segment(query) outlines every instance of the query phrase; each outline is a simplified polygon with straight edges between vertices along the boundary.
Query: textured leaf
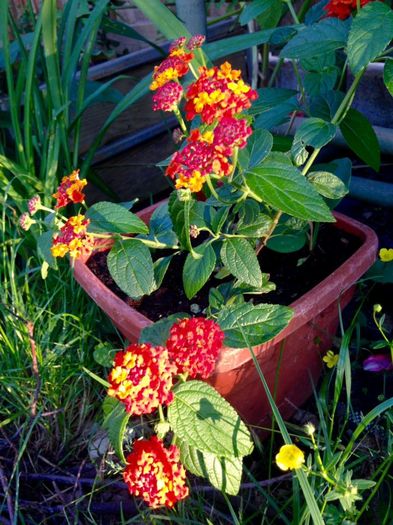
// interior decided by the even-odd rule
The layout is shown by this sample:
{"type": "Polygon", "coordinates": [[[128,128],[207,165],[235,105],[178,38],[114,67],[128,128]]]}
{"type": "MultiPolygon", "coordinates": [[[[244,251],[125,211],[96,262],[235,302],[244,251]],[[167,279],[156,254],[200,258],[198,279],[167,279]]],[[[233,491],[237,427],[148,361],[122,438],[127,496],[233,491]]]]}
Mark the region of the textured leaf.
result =
{"type": "Polygon", "coordinates": [[[273,136],[268,131],[261,129],[256,129],[248,140],[247,147],[239,151],[238,159],[241,167],[244,169],[258,165],[271,151],[273,144],[273,136]]]}
{"type": "Polygon", "coordinates": [[[204,382],[194,380],[178,385],[175,389],[175,398],[168,408],[168,420],[175,435],[181,440],[203,452],[209,452],[217,456],[226,458],[241,457],[251,453],[253,446],[249,432],[234,409],[213,387],[204,382]]]}
{"type": "Polygon", "coordinates": [[[272,223],[272,219],[268,216],[262,213],[260,213],[253,221],[248,223],[242,222],[238,227],[236,233],[240,235],[245,235],[248,237],[260,238],[268,232],[270,228],[272,223]]]}
{"type": "Polygon", "coordinates": [[[107,262],[109,271],[116,284],[129,296],[134,299],[149,294],[156,288],[156,284],[154,280],[154,274],[153,263],[149,249],[140,241],[136,239],[126,239],[128,240],[119,239],[115,243],[108,255],[107,262]]]}
{"type": "Polygon", "coordinates": [[[88,231],[95,232],[128,233],[148,233],[148,228],[142,220],[134,214],[127,210],[121,205],[109,202],[100,202],[91,206],[86,213],[86,217],[90,220],[88,231]]]}
{"type": "Polygon", "coordinates": [[[262,275],[258,260],[254,250],[246,239],[240,238],[230,238],[224,240],[221,250],[221,257],[224,264],[235,277],[241,281],[257,287],[262,285],[262,275]]]}
{"type": "Polygon", "coordinates": [[[348,190],[344,183],[338,177],[331,173],[323,171],[318,171],[309,173],[308,178],[318,192],[325,197],[332,199],[337,199],[341,198],[347,194],[348,190]]]}
{"type": "Polygon", "coordinates": [[[344,119],[340,125],[340,129],[347,144],[358,157],[370,166],[376,171],[379,171],[380,165],[380,156],[381,154],[378,139],[373,128],[368,119],[355,109],[349,109],[344,119]]]}
{"type": "Polygon", "coordinates": [[[337,50],[345,47],[348,35],[349,22],[333,18],[326,18],[317,23],[307,26],[292,38],[281,51],[280,56],[284,58],[303,59],[314,58],[320,55],[325,55],[337,50]]]}
{"type": "Polygon", "coordinates": [[[391,95],[393,96],[393,59],[387,59],[384,66],[384,74],[383,76],[385,85],[391,95]]]}
{"type": "Polygon", "coordinates": [[[225,344],[230,347],[239,348],[261,344],[270,340],[280,333],[288,324],[293,315],[293,310],[286,306],[267,304],[262,304],[254,305],[249,303],[239,305],[224,307],[219,313],[217,321],[225,334],[225,344]]]}
{"type": "Polygon", "coordinates": [[[393,38],[393,11],[389,6],[381,2],[371,2],[362,8],[353,21],[348,40],[347,52],[349,65],[353,73],[356,74],[381,54],[393,38]]]}
{"type": "Polygon", "coordinates": [[[149,228],[150,230],[148,235],[139,236],[139,238],[144,238],[173,247],[177,245],[178,240],[176,234],[173,230],[173,225],[168,209],[168,202],[156,208],[154,211],[149,222],[149,228]]]}
{"type": "Polygon", "coordinates": [[[123,442],[125,433],[130,416],[130,414],[126,412],[124,404],[115,399],[108,398],[106,409],[108,412],[103,421],[103,428],[107,430],[109,439],[119,459],[124,463],[126,462],[123,450],[123,442]]]}
{"type": "Polygon", "coordinates": [[[260,166],[253,168],[246,173],[246,181],[251,190],[259,197],[268,204],[295,217],[306,220],[319,221],[334,222],[334,218],[323,200],[312,186],[300,172],[292,164],[288,164],[288,160],[286,156],[282,154],[275,153],[268,156],[260,166]]]}
{"type": "Polygon", "coordinates": [[[154,323],[143,328],[141,334],[139,338],[139,343],[150,343],[156,346],[165,346],[169,336],[169,332],[171,327],[177,320],[181,319],[190,318],[189,314],[181,312],[178,312],[165,318],[159,320],[154,323]]]}
{"type": "Polygon", "coordinates": [[[307,145],[311,146],[315,148],[320,148],[327,144],[336,134],[336,126],[319,118],[309,118],[304,120],[295,133],[294,142],[302,142],[307,145]]]}
{"type": "Polygon", "coordinates": [[[208,280],[214,269],[216,264],[216,254],[211,244],[203,243],[193,250],[198,254],[203,256],[199,259],[195,259],[190,253],[187,257],[183,269],[183,284],[185,293],[188,299],[191,299],[205,284],[208,280]]]}
{"type": "Polygon", "coordinates": [[[239,491],[242,474],[242,458],[220,458],[211,453],[203,452],[193,447],[188,446],[185,442],[180,442],[178,445],[180,449],[180,459],[186,470],[194,474],[206,478],[215,487],[221,491],[231,495],[236,495],[239,491]]]}
{"type": "Polygon", "coordinates": [[[158,259],[154,262],[154,277],[156,284],[156,285],[158,289],[161,285],[168,269],[173,256],[174,255],[170,255],[170,256],[163,257],[158,259]]]}
{"type": "MultiPolygon", "coordinates": [[[[184,217],[185,219],[185,203],[179,200],[176,192],[173,191],[169,199],[169,214],[172,220],[174,230],[182,247],[187,249],[187,241],[184,217]]],[[[194,200],[190,202],[189,220],[190,226],[195,225],[198,227],[206,227],[209,217],[204,215],[209,213],[209,207],[205,203],[194,200]]]]}

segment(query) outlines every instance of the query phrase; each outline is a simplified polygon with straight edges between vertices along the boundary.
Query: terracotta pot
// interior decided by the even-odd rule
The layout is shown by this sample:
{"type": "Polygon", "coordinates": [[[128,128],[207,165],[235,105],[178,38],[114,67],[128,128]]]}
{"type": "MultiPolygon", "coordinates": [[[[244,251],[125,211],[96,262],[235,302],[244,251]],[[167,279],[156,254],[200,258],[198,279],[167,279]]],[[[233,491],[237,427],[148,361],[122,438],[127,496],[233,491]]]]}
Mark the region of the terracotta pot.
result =
{"type": "MultiPolygon", "coordinates": [[[[335,212],[336,221],[334,226],[358,238],[363,243],[351,257],[330,275],[308,292],[291,304],[295,311],[295,315],[286,329],[270,342],[254,347],[254,351],[283,417],[287,418],[312,394],[312,385],[316,383],[322,370],[322,356],[329,349],[338,326],[338,306],[342,309],[348,304],[354,293],[356,282],[375,261],[378,244],[378,239],[373,230],[355,220],[335,212]]],[[[241,416],[248,424],[264,425],[269,423],[270,407],[248,349],[236,349],[223,347],[214,375],[208,380],[238,411],[241,416]]],[[[103,309],[123,335],[130,341],[136,341],[142,329],[153,322],[129,306],[105,286],[90,270],[86,265],[86,258],[75,261],[74,274],[77,281],[97,304],[103,309]]],[[[158,203],[137,214],[147,223],[158,203]]]]}

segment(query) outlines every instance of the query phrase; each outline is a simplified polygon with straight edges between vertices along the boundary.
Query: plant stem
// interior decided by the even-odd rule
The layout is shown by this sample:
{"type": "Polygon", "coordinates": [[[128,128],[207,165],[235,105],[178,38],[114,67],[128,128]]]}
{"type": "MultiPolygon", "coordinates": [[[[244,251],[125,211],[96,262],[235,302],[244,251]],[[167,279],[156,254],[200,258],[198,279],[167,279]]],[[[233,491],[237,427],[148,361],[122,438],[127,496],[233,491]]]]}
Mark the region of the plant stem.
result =
{"type": "Polygon", "coordinates": [[[296,24],[300,24],[299,18],[298,17],[295,11],[291,0],[284,0],[284,1],[287,5],[290,13],[293,19],[296,24]]]}
{"type": "Polygon", "coordinates": [[[283,63],[284,63],[284,59],[282,58],[280,58],[277,62],[273,70],[272,74],[268,83],[267,87],[272,87],[281,68],[283,63]]]}
{"type": "Polygon", "coordinates": [[[313,1],[314,0],[305,0],[298,13],[298,18],[299,22],[303,22],[305,15],[306,15],[309,8],[313,1]]]}
{"type": "Polygon", "coordinates": [[[262,76],[262,83],[263,87],[268,85],[268,80],[269,60],[269,44],[265,44],[263,45],[262,58],[262,72],[261,70],[262,76]]]}
{"type": "Polygon", "coordinates": [[[177,107],[174,111],[175,116],[176,116],[180,126],[182,130],[185,135],[188,135],[188,131],[185,123],[181,114],[180,110],[177,107]]]}
{"type": "Polygon", "coordinates": [[[265,235],[256,249],[256,255],[258,255],[262,249],[266,246],[267,243],[274,231],[276,227],[283,212],[279,210],[276,214],[274,218],[270,228],[266,235],[265,235]]]}

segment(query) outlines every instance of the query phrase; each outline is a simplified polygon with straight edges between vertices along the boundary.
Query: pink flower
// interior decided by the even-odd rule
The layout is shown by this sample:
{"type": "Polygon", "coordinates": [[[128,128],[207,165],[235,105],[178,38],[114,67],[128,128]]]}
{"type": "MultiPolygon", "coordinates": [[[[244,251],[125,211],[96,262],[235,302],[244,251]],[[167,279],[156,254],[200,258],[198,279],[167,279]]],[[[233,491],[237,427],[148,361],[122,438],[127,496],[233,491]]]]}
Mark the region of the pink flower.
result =
{"type": "Polygon", "coordinates": [[[156,93],[153,96],[153,110],[155,111],[160,110],[169,112],[174,111],[177,107],[182,97],[183,93],[182,87],[179,83],[175,82],[168,82],[161,87],[157,89],[156,93]]]}
{"type": "Polygon", "coordinates": [[[363,362],[363,368],[365,371],[376,372],[392,370],[393,368],[393,364],[392,360],[390,356],[386,354],[376,354],[378,355],[371,356],[364,361],[363,362]]]}

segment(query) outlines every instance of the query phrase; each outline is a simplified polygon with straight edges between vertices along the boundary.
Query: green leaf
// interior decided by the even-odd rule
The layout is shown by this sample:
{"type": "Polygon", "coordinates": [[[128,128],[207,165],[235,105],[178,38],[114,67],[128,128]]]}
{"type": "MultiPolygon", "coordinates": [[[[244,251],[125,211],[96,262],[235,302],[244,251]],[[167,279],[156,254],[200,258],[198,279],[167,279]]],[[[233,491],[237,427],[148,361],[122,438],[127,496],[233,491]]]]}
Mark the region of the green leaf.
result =
{"type": "Polygon", "coordinates": [[[385,85],[390,94],[393,96],[393,59],[390,58],[385,61],[383,78],[384,80],[385,85]]]}
{"type": "Polygon", "coordinates": [[[56,268],[57,266],[56,260],[53,256],[51,252],[51,248],[53,243],[53,231],[46,231],[40,235],[37,239],[37,249],[39,254],[44,260],[52,268],[56,268]]]}
{"type": "Polygon", "coordinates": [[[165,203],[157,208],[153,213],[149,222],[149,234],[140,236],[137,238],[143,238],[164,244],[170,247],[176,247],[178,242],[176,234],[173,230],[173,225],[168,209],[168,203],[165,203]]]}
{"type": "Polygon", "coordinates": [[[297,96],[297,91],[295,90],[284,88],[261,88],[257,90],[258,95],[258,99],[253,103],[251,107],[248,111],[248,114],[253,115],[257,115],[264,111],[274,108],[292,99],[297,96]]]}
{"type": "MultiPolygon", "coordinates": [[[[270,0],[270,5],[269,9],[262,14],[256,17],[256,21],[260,29],[268,29],[273,28],[277,26],[282,16],[284,4],[281,0],[270,0]]],[[[274,44],[275,39],[275,35],[272,36],[270,43],[274,44]]],[[[281,30],[282,28],[285,26],[281,26],[281,30]]],[[[280,36],[277,33],[276,36],[280,36]]]]}
{"type": "Polygon", "coordinates": [[[234,409],[213,387],[204,382],[192,380],[178,385],[175,389],[175,398],[168,408],[168,420],[176,437],[203,452],[209,452],[219,457],[236,458],[250,454],[253,448],[253,444],[248,430],[234,409]]]}
{"type": "Polygon", "coordinates": [[[156,346],[165,346],[169,336],[169,332],[174,323],[178,320],[188,318],[190,317],[188,313],[178,312],[167,317],[159,320],[154,323],[143,328],[141,334],[139,338],[139,343],[150,343],[156,346]]]}
{"type": "Polygon", "coordinates": [[[306,244],[307,240],[307,234],[303,231],[299,231],[295,232],[294,231],[290,232],[285,232],[285,233],[276,235],[270,238],[267,244],[268,248],[280,253],[291,253],[300,250],[306,244]]]}
{"type": "Polygon", "coordinates": [[[268,43],[279,45],[285,42],[295,34],[300,25],[294,25],[290,26],[280,27],[232,37],[227,38],[204,45],[204,51],[212,61],[246,49],[250,47],[268,43]]]}
{"type": "Polygon", "coordinates": [[[323,171],[316,171],[308,174],[308,179],[313,185],[318,192],[325,197],[332,199],[337,199],[341,198],[347,194],[348,190],[344,183],[336,176],[331,173],[323,171]]]}
{"type": "Polygon", "coordinates": [[[188,299],[191,299],[205,284],[208,280],[214,269],[216,264],[216,254],[211,244],[204,243],[193,249],[196,253],[202,256],[201,258],[197,259],[192,256],[192,254],[188,254],[183,269],[183,284],[185,293],[188,299]]]}
{"type": "Polygon", "coordinates": [[[258,287],[262,285],[262,275],[258,260],[254,250],[246,239],[240,238],[228,238],[223,241],[221,252],[221,257],[224,264],[235,277],[241,281],[254,286],[258,287]]]}
{"type": "Polygon", "coordinates": [[[240,165],[243,170],[258,165],[271,151],[273,144],[273,136],[267,131],[263,129],[256,129],[248,140],[247,147],[239,151],[238,158],[240,165]]]}
{"type": "Polygon", "coordinates": [[[149,249],[143,243],[136,239],[118,239],[108,254],[107,261],[108,269],[112,277],[118,286],[130,297],[135,299],[149,294],[156,288],[156,284],[154,280],[154,274],[153,263],[149,249]]]}
{"type": "Polygon", "coordinates": [[[328,54],[345,47],[348,34],[349,23],[333,18],[326,18],[315,24],[307,26],[290,40],[281,51],[280,56],[284,58],[301,59],[305,59],[314,58],[318,56],[328,54]]]}
{"type": "Polygon", "coordinates": [[[114,349],[112,345],[108,343],[103,342],[96,345],[93,353],[93,357],[96,362],[102,366],[106,367],[110,367],[113,365],[113,361],[115,354],[120,350],[114,349]]]}
{"type": "Polygon", "coordinates": [[[201,451],[181,441],[178,444],[180,451],[180,459],[186,470],[194,474],[206,478],[215,487],[221,491],[231,495],[236,495],[239,491],[242,474],[242,458],[221,458],[211,453],[201,451]]]}
{"type": "Polygon", "coordinates": [[[239,225],[237,229],[236,234],[240,235],[244,235],[250,237],[259,238],[268,233],[272,223],[272,219],[268,216],[262,213],[261,213],[251,222],[247,223],[243,222],[239,225]]]}
{"type": "Polygon", "coordinates": [[[340,125],[340,129],[347,144],[357,156],[376,171],[379,171],[381,159],[380,158],[381,153],[378,139],[373,128],[368,119],[356,110],[351,108],[348,111],[344,119],[340,125]]]}
{"type": "Polygon", "coordinates": [[[261,165],[248,171],[246,175],[246,181],[251,190],[260,198],[268,204],[295,217],[306,220],[319,221],[334,222],[334,218],[327,206],[313,187],[299,171],[299,170],[292,165],[284,154],[275,153],[269,155],[261,165]]]}
{"type": "Polygon", "coordinates": [[[138,217],[126,209],[121,205],[109,202],[98,202],[90,207],[86,213],[86,217],[90,220],[88,231],[98,233],[98,232],[125,233],[148,233],[148,228],[144,222],[138,217]]]}
{"type": "Polygon", "coordinates": [[[218,315],[217,321],[225,334],[225,344],[230,347],[235,348],[240,348],[262,344],[272,339],[282,331],[287,326],[293,315],[293,310],[286,306],[267,304],[262,304],[254,305],[249,302],[244,304],[225,307],[218,315]]]}
{"type": "Polygon", "coordinates": [[[249,22],[254,19],[258,16],[262,15],[270,11],[273,6],[276,6],[276,0],[253,0],[253,1],[245,5],[240,15],[239,20],[240,24],[244,26],[249,22]]]}
{"type": "MultiPolygon", "coordinates": [[[[169,208],[169,214],[172,220],[173,226],[173,230],[175,231],[180,243],[182,247],[186,249],[188,248],[187,241],[187,237],[185,229],[185,203],[179,200],[176,191],[171,193],[168,204],[169,208]]],[[[207,222],[205,219],[205,215],[208,211],[205,203],[194,200],[190,202],[189,221],[190,226],[195,225],[198,227],[207,227],[207,222]]]]}
{"type": "Polygon", "coordinates": [[[157,288],[160,288],[173,256],[174,255],[170,255],[170,256],[163,257],[156,260],[153,265],[154,267],[154,277],[156,284],[157,288]]]}
{"type": "Polygon", "coordinates": [[[336,126],[319,118],[309,118],[304,120],[297,130],[294,137],[294,143],[300,142],[315,148],[321,148],[334,138],[336,131],[336,126]]]}
{"type": "Polygon", "coordinates": [[[110,398],[107,402],[106,410],[109,411],[103,421],[103,428],[107,430],[109,439],[119,459],[126,464],[126,460],[124,456],[123,447],[124,436],[130,416],[130,414],[126,412],[124,404],[116,399],[110,398]],[[112,407],[109,408],[111,403],[112,407]]]}
{"type": "Polygon", "coordinates": [[[377,2],[372,2],[363,7],[354,19],[349,34],[347,49],[348,60],[351,71],[356,74],[381,54],[393,38],[393,13],[391,7],[379,1],[377,2]]]}

